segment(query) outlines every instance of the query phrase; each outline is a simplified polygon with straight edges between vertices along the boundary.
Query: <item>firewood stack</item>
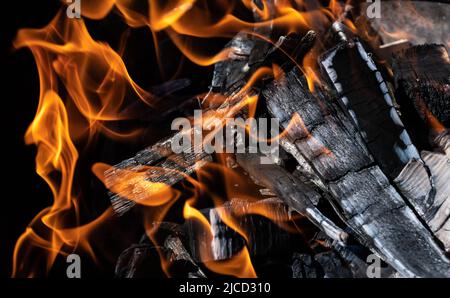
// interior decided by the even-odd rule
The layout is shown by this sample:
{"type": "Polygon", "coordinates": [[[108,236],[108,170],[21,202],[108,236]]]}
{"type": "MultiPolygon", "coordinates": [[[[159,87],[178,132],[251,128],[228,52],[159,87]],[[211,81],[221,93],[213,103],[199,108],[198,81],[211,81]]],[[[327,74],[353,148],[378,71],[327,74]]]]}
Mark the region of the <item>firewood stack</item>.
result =
{"type": "MultiPolygon", "coordinates": [[[[230,169],[244,174],[261,194],[260,200],[253,202],[239,198],[231,198],[222,205],[199,210],[211,225],[212,240],[205,236],[195,221],[153,223],[158,227],[157,245],[146,237],[122,254],[117,264],[116,273],[119,277],[154,276],[148,266],[159,268],[161,253],[172,276],[191,277],[215,277],[202,263],[229,260],[246,246],[259,276],[280,276],[304,278],[327,277],[366,277],[370,266],[367,256],[374,255],[382,260],[381,277],[450,277],[450,130],[450,63],[446,45],[435,44],[411,45],[400,50],[392,46],[387,65],[379,63],[378,55],[386,55],[386,46],[382,52],[338,21],[322,33],[310,31],[280,36],[266,28],[255,29],[257,34],[239,33],[226,45],[233,50],[228,59],[215,64],[209,97],[221,93],[227,99],[219,104],[206,99],[203,111],[224,109],[237,104],[248,94],[259,95],[257,117],[272,117],[278,120],[282,129],[280,158],[269,164],[261,164],[261,154],[247,153],[228,154],[233,164],[230,169]],[[311,92],[310,83],[300,68],[303,58],[319,39],[323,42],[325,38],[326,50],[317,59],[320,78],[311,92]],[[257,68],[278,64],[284,73],[278,78],[268,75],[250,88],[245,95],[240,92],[257,68]],[[236,218],[238,228],[248,232],[245,238],[221,218],[224,213],[229,215],[246,214],[236,218]],[[272,211],[271,219],[249,212],[259,204],[272,211]],[[283,221],[300,226],[301,234],[280,227],[283,221]],[[214,250],[207,261],[199,255],[205,246],[214,250]],[[279,41],[273,45],[258,36],[279,41]]],[[[217,157],[204,153],[173,153],[170,145],[175,136],[170,136],[117,165],[105,174],[107,187],[112,190],[117,183],[128,183],[117,173],[122,169],[139,171],[148,166],[148,180],[174,186],[217,157]]],[[[113,207],[119,216],[137,207],[135,201],[127,200],[131,191],[134,198],[148,190],[136,187],[131,182],[122,193],[111,193],[113,207]]],[[[352,11],[354,19],[359,15],[352,11]]]]}

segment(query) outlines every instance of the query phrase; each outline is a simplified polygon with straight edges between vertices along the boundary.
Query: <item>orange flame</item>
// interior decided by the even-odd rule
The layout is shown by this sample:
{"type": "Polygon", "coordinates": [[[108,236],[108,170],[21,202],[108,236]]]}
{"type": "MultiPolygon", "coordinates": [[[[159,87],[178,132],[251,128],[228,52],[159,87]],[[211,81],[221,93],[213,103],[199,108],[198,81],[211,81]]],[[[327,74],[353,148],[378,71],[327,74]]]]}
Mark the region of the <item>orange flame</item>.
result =
{"type": "Polygon", "coordinates": [[[111,169],[111,167],[102,163],[96,163],[92,169],[95,174],[106,186],[109,190],[139,204],[147,206],[159,206],[168,203],[169,201],[176,200],[180,194],[168,185],[160,182],[152,182],[148,180],[150,178],[147,173],[151,170],[155,176],[162,175],[168,171],[166,169],[144,166],[138,170],[115,169],[116,180],[114,180],[119,182],[111,185],[105,182],[104,174],[106,171],[111,169]]]}

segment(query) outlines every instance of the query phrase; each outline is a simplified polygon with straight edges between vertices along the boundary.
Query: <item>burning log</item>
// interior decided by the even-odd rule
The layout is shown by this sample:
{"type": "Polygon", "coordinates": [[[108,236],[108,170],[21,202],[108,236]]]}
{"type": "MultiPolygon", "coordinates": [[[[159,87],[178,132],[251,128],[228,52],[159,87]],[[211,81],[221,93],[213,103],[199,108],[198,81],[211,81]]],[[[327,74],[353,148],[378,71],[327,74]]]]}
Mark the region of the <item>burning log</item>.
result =
{"type": "Polygon", "coordinates": [[[278,226],[277,223],[292,221],[288,207],[279,200],[275,198],[271,198],[253,202],[236,199],[231,200],[219,207],[199,210],[208,221],[211,228],[207,231],[196,222],[189,219],[185,225],[186,232],[192,257],[199,262],[223,260],[229,259],[241,250],[246,245],[251,256],[265,258],[279,254],[289,253],[293,247],[297,247],[301,246],[298,235],[295,236],[278,226]],[[254,210],[258,210],[260,207],[270,211],[270,219],[260,216],[256,216],[254,210]],[[232,227],[226,224],[227,220],[223,218],[234,218],[232,227]],[[236,231],[244,232],[245,236],[236,231]]]}
{"type": "Polygon", "coordinates": [[[407,38],[413,45],[428,43],[444,43],[448,42],[448,33],[450,29],[448,20],[450,16],[450,6],[447,1],[398,1],[393,0],[389,1],[383,1],[380,7],[380,12],[379,17],[373,18],[367,18],[367,7],[372,4],[361,0],[361,8],[360,15],[368,21],[376,32],[380,35],[385,43],[389,43],[395,41],[398,37],[407,38]]]}
{"type": "Polygon", "coordinates": [[[118,215],[122,215],[135,205],[137,201],[125,199],[130,197],[135,198],[141,196],[146,197],[149,190],[144,188],[144,189],[134,185],[135,180],[127,181],[123,176],[119,174],[121,170],[126,170],[132,172],[138,172],[144,169],[149,168],[146,172],[148,181],[156,183],[164,183],[171,186],[185,178],[185,175],[189,175],[209,161],[211,161],[211,156],[203,152],[197,153],[194,151],[190,153],[175,154],[169,149],[174,138],[169,138],[146,149],[140,152],[134,157],[121,162],[109,170],[105,174],[105,185],[110,189],[116,185],[125,183],[130,184],[121,191],[123,192],[110,194],[113,209],[118,215]]]}
{"type": "MultiPolygon", "coordinates": [[[[195,150],[198,148],[191,148],[190,153],[174,153],[172,150],[172,142],[180,138],[179,134],[187,132],[180,132],[157,143],[149,148],[145,149],[137,154],[136,156],[121,162],[105,173],[105,185],[110,189],[115,185],[124,181],[118,174],[119,170],[139,171],[145,166],[153,168],[148,171],[148,178],[154,182],[161,182],[171,186],[185,178],[185,175],[189,175],[202,166],[212,158],[202,150],[195,150]],[[159,175],[158,172],[164,172],[159,175]]],[[[227,101],[220,106],[225,108],[233,102],[241,101],[243,94],[236,99],[235,92],[246,83],[244,79],[248,76],[249,65],[249,61],[262,61],[262,57],[266,56],[268,49],[266,45],[261,46],[261,41],[246,34],[242,33],[236,36],[227,46],[233,50],[229,59],[220,62],[216,64],[213,78],[211,88],[229,95],[227,101]],[[241,71],[247,66],[247,71],[241,71]]],[[[129,195],[128,191],[135,193],[140,191],[132,185],[128,185],[125,192],[115,194],[111,192],[111,200],[113,208],[118,215],[122,215],[135,205],[135,201],[126,199],[129,195]]],[[[193,135],[195,131],[189,132],[193,135]]],[[[257,66],[252,64],[252,68],[257,66]]]]}
{"type": "Polygon", "coordinates": [[[330,99],[326,102],[321,102],[308,91],[306,81],[295,69],[286,75],[283,83],[273,82],[263,91],[270,114],[279,119],[281,124],[287,131],[287,137],[298,149],[320,178],[327,191],[331,194],[333,205],[340,211],[343,218],[369,248],[378,254],[404,276],[450,276],[450,263],[427,230],[391,184],[369,153],[357,129],[330,99]],[[289,127],[292,117],[297,118],[298,125],[289,127]]]}
{"type": "MultiPolygon", "coordinates": [[[[313,46],[316,34],[310,30],[301,40],[298,35],[290,36],[280,40],[273,49],[268,42],[242,33],[237,34],[226,47],[233,49],[229,59],[219,62],[215,66],[211,87],[211,91],[219,92],[228,96],[227,100],[218,106],[214,106],[214,101],[208,106],[209,110],[215,109],[216,111],[227,110],[231,106],[241,101],[248,94],[240,94],[240,90],[253,72],[268,61],[273,61],[281,56],[286,57],[291,53],[293,58],[284,64],[285,68],[292,67],[293,63],[303,55],[313,46]]],[[[180,181],[187,175],[191,174],[211,160],[211,156],[196,148],[191,148],[190,153],[174,153],[171,149],[172,142],[180,138],[179,134],[184,132],[180,132],[140,152],[134,157],[121,162],[105,173],[105,184],[109,189],[122,181],[117,172],[123,169],[131,171],[139,171],[145,166],[149,166],[153,169],[148,171],[149,182],[161,182],[171,186],[180,181]],[[156,175],[162,170],[162,174],[156,175]]],[[[126,191],[118,194],[111,193],[111,201],[116,214],[122,215],[135,205],[135,201],[127,200],[130,194],[126,191]]],[[[132,185],[124,189],[132,192],[134,197],[141,191],[132,185]]],[[[231,111],[226,117],[231,117],[240,112],[239,110],[231,111]]],[[[193,129],[190,134],[195,134],[193,129]]]]}
{"type": "MultiPolygon", "coordinates": [[[[228,108],[244,99],[240,91],[254,72],[263,65],[279,64],[286,74],[279,80],[249,89],[262,90],[269,114],[278,119],[287,134],[281,140],[282,145],[299,163],[297,173],[303,181],[277,164],[261,165],[259,155],[237,154],[237,161],[251,176],[257,184],[265,186],[264,193],[275,195],[279,198],[254,202],[231,201],[221,206],[200,211],[211,227],[206,230],[195,221],[187,220],[182,228],[186,237],[170,236],[164,241],[164,250],[171,251],[171,260],[184,260],[194,266],[190,276],[205,276],[195,263],[230,259],[246,245],[251,257],[265,257],[294,252],[290,248],[297,241],[288,233],[274,224],[290,218],[286,205],[306,216],[334,241],[333,251],[314,255],[298,255],[293,268],[296,276],[348,277],[365,275],[366,264],[344,244],[349,236],[321,212],[316,205],[322,196],[317,189],[328,199],[345,223],[351,228],[363,245],[379,255],[403,276],[450,276],[450,263],[428,229],[429,228],[448,250],[449,236],[448,186],[444,183],[450,179],[447,160],[442,154],[424,152],[420,155],[404,126],[395,107],[395,101],[386,81],[361,40],[346,35],[341,23],[335,23],[333,27],[344,41],[324,54],[319,61],[325,76],[337,92],[337,104],[328,89],[317,87],[313,96],[305,79],[293,66],[315,42],[315,33],[311,31],[304,38],[294,33],[281,38],[273,49],[267,42],[242,33],[238,34],[227,46],[232,49],[229,59],[216,63],[210,92],[202,104],[206,109],[214,112],[228,108]],[[272,210],[271,221],[259,216],[250,215],[258,203],[272,210]],[[216,91],[226,96],[225,102],[210,100],[216,91]]],[[[148,170],[148,180],[173,185],[212,159],[208,154],[173,153],[170,145],[176,139],[175,135],[147,149],[108,172],[106,182],[108,187],[118,183],[116,169],[139,170],[146,166],[159,168],[148,170]]],[[[131,185],[126,191],[113,195],[113,205],[119,214],[126,212],[135,202],[121,199],[130,191],[135,194],[138,190],[131,185]]],[[[412,85],[405,85],[406,94],[412,97],[423,91],[412,85]]],[[[441,134],[438,141],[447,151],[450,143],[448,134],[441,134]]],[[[440,118],[445,118],[448,111],[435,108],[440,118]]],[[[439,55],[432,55],[431,60],[435,64],[439,55]]],[[[411,68],[423,66],[415,63],[411,68]]],[[[406,67],[403,60],[399,65],[406,67]]]]}

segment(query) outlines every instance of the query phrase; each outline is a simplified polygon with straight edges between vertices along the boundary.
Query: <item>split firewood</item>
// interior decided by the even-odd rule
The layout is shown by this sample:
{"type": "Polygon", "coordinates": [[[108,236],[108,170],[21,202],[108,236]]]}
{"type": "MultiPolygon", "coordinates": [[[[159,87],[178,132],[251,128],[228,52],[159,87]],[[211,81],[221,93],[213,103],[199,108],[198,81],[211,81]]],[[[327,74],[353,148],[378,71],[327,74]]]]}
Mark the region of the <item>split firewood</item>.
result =
{"type": "Polygon", "coordinates": [[[444,131],[434,138],[434,142],[438,148],[440,148],[446,155],[449,160],[450,158],[450,130],[444,130],[444,131]]]}
{"type": "MultiPolygon", "coordinates": [[[[325,53],[319,61],[324,77],[331,88],[317,86],[314,94],[309,89],[306,80],[294,66],[315,41],[315,32],[308,32],[302,39],[296,32],[281,38],[274,48],[265,41],[249,34],[240,33],[227,45],[231,50],[229,59],[216,63],[210,92],[201,104],[205,111],[233,117],[242,111],[231,107],[239,104],[247,95],[262,92],[269,114],[278,119],[286,134],[280,141],[281,145],[299,163],[293,175],[279,164],[260,164],[260,155],[237,154],[237,161],[263,189],[260,193],[278,197],[254,202],[233,200],[215,208],[200,210],[209,223],[208,230],[197,221],[188,219],[181,227],[181,234],[172,234],[164,239],[162,248],[172,262],[182,261],[189,265],[189,277],[205,277],[196,263],[229,259],[246,246],[251,256],[264,258],[294,252],[298,239],[276,225],[291,218],[290,208],[306,216],[332,239],[331,251],[315,255],[297,254],[292,268],[295,276],[350,277],[364,277],[367,264],[348,247],[344,245],[348,235],[317,209],[317,203],[321,197],[329,200],[338,214],[349,227],[347,233],[356,235],[360,243],[381,257],[403,277],[450,277],[450,263],[442,248],[449,249],[450,242],[449,169],[450,143],[448,98],[449,72],[447,52],[438,46],[425,46],[403,52],[393,60],[397,86],[411,102],[421,118],[429,124],[430,115],[445,127],[432,135],[434,144],[446,153],[423,151],[419,154],[408,124],[404,125],[398,113],[395,99],[381,70],[372,59],[365,43],[349,34],[341,22],[333,25],[334,34],[343,42],[325,53]],[[244,94],[240,91],[258,67],[279,64],[285,73],[280,80],[265,80],[244,94]],[[260,207],[271,210],[270,220],[251,213],[260,207]],[[227,224],[224,216],[233,218],[233,227],[227,224]],[[226,100],[213,100],[218,93],[226,100]],[[210,251],[206,260],[204,251],[210,251]]],[[[106,186],[111,189],[124,180],[121,170],[145,171],[149,181],[174,185],[211,160],[211,156],[193,148],[190,153],[174,153],[170,144],[180,135],[174,135],[160,142],[118,165],[106,173],[106,186]]],[[[112,194],[113,208],[121,215],[134,205],[127,197],[137,198],[146,196],[151,190],[137,187],[132,180],[120,193],[112,194]]],[[[122,261],[136,268],[139,263],[139,249],[126,254],[122,261]]],[[[272,29],[260,27],[256,33],[269,37],[272,29]]]]}
{"type": "Polygon", "coordinates": [[[261,155],[257,154],[237,154],[237,161],[242,168],[249,173],[252,178],[259,184],[263,185],[271,190],[286,204],[291,207],[299,213],[307,217],[328,236],[341,244],[345,244],[348,237],[346,233],[333,222],[325,216],[316,208],[313,202],[318,201],[321,195],[302,182],[294,176],[281,167],[275,164],[261,164],[261,155]]]}
{"type": "MultiPolygon", "coordinates": [[[[254,29],[255,36],[244,32],[238,33],[225,47],[230,49],[229,58],[215,64],[210,92],[204,101],[211,106],[204,107],[220,114],[220,108],[229,112],[224,116],[233,117],[240,109],[229,109],[229,107],[246,97],[248,93],[243,94],[238,92],[245,84],[250,75],[262,64],[271,46],[268,42],[256,36],[263,36],[270,38],[272,27],[268,26],[254,29]],[[225,102],[220,101],[220,106],[214,106],[215,101],[208,97],[214,97],[216,92],[222,96],[227,96],[225,102]]],[[[191,174],[211,160],[211,156],[198,148],[191,148],[190,153],[172,153],[171,146],[173,141],[179,139],[181,133],[187,132],[180,132],[163,140],[136,154],[136,156],[121,162],[105,173],[105,184],[108,190],[119,183],[127,183],[126,178],[118,174],[125,169],[132,172],[140,171],[146,167],[152,167],[148,172],[149,179],[171,186],[184,179],[185,176],[191,174]]],[[[143,190],[135,188],[134,181],[127,187],[120,187],[126,191],[119,193],[110,193],[112,207],[117,215],[123,215],[135,205],[137,201],[128,199],[131,192],[135,198],[143,190]]],[[[267,1],[266,6],[271,15],[275,11],[272,1],[267,1]]],[[[255,10],[254,15],[255,21],[260,17],[255,10]]],[[[196,133],[193,129],[188,133],[192,135],[196,133]]],[[[216,121],[211,118],[211,122],[216,121]]]]}
{"type": "Polygon", "coordinates": [[[331,203],[340,211],[342,217],[368,247],[378,254],[404,276],[450,276],[450,263],[436,243],[428,230],[419,220],[374,161],[357,129],[350,120],[334,103],[330,96],[328,102],[322,102],[310,93],[305,79],[295,69],[286,75],[282,83],[275,81],[263,91],[269,111],[273,117],[278,118],[283,128],[287,130],[286,136],[297,148],[316,173],[332,197],[331,203]],[[288,125],[295,120],[297,125],[288,125]]]}
{"type": "Polygon", "coordinates": [[[450,190],[448,182],[450,178],[450,138],[448,128],[450,124],[450,86],[450,63],[447,50],[444,45],[421,45],[396,53],[393,58],[393,70],[395,78],[397,93],[401,99],[401,104],[410,114],[417,115],[416,126],[416,133],[428,132],[428,138],[434,146],[447,155],[437,152],[422,151],[421,155],[427,169],[421,168],[417,162],[412,162],[402,172],[401,182],[399,186],[402,191],[413,204],[426,223],[444,245],[446,250],[450,250],[450,233],[448,229],[450,210],[450,190]],[[431,175],[433,183],[431,187],[425,182],[427,175],[431,175]]]}

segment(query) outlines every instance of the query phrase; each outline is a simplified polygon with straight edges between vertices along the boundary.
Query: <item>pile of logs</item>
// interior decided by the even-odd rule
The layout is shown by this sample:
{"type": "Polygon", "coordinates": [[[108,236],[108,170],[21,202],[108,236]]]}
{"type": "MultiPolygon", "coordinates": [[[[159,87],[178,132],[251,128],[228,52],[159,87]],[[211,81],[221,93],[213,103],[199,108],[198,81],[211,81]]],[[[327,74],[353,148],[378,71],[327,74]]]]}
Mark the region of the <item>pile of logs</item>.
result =
{"type": "MultiPolygon", "coordinates": [[[[205,100],[204,110],[221,110],[238,103],[248,94],[259,94],[258,113],[262,116],[276,118],[287,133],[282,136],[280,159],[270,164],[260,164],[261,154],[241,153],[233,155],[233,170],[246,174],[262,194],[260,200],[253,203],[236,197],[223,205],[200,210],[211,225],[212,240],[203,235],[194,221],[187,220],[183,223],[158,222],[158,247],[146,237],[123,253],[117,262],[116,275],[120,277],[157,276],[161,255],[169,264],[171,276],[198,277],[215,276],[203,266],[203,262],[230,259],[246,245],[257,272],[264,276],[265,272],[299,278],[332,277],[368,277],[368,256],[373,254],[382,259],[381,277],[450,277],[450,130],[450,63],[445,45],[431,44],[412,46],[392,53],[390,61],[392,77],[376,59],[377,50],[349,30],[341,23],[335,23],[326,34],[333,37],[333,44],[318,59],[321,83],[311,92],[303,72],[296,65],[313,46],[318,34],[312,31],[280,37],[274,46],[257,36],[275,37],[269,29],[255,29],[257,34],[239,33],[226,45],[233,50],[228,59],[215,64],[211,86],[211,96],[220,93],[228,98],[216,106],[213,100],[205,100]],[[253,86],[244,95],[240,91],[257,69],[277,63],[284,72],[281,80],[268,76],[253,86]],[[237,217],[239,228],[248,232],[246,239],[221,220],[223,212],[232,215],[236,213],[248,215],[237,217]],[[273,213],[270,219],[245,211],[254,208],[256,204],[263,204],[273,213]],[[303,225],[301,235],[280,227],[281,222],[303,225]],[[212,249],[211,260],[200,259],[200,252],[206,246],[212,249]]],[[[173,153],[170,146],[175,136],[170,136],[117,165],[106,173],[106,185],[110,190],[118,183],[130,183],[121,193],[111,193],[112,206],[119,216],[136,207],[136,202],[126,199],[132,193],[133,199],[146,190],[136,187],[117,173],[121,170],[140,171],[148,167],[148,180],[174,186],[216,157],[203,153],[173,153]]]]}

